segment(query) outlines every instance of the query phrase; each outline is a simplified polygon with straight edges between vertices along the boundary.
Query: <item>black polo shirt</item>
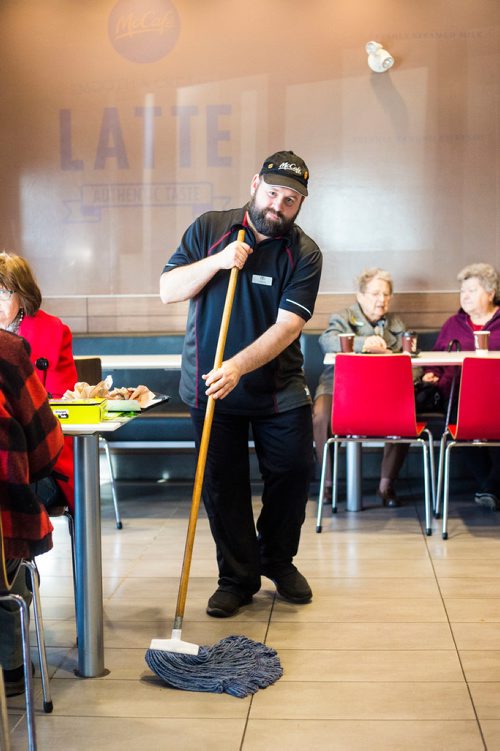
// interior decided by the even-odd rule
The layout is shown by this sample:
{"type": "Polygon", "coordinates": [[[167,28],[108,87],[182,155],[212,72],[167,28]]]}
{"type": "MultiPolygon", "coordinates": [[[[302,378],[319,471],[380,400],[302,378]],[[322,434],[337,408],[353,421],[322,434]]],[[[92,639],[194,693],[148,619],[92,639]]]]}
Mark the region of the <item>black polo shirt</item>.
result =
{"type": "MultiPolygon", "coordinates": [[[[165,267],[164,271],[195,262],[220,251],[237,238],[238,230],[246,227],[245,241],[255,249],[239,273],[224,354],[225,361],[253,342],[275,323],[279,309],[294,312],[306,321],[312,316],[320,280],[322,257],[318,246],[295,224],[286,236],[268,239],[256,245],[254,235],[246,221],[246,207],[222,212],[208,212],[197,219],[186,231],[179,246],[165,267]]],[[[298,338],[269,363],[243,376],[238,385],[228,396],[218,402],[217,410],[242,414],[269,414],[286,411],[311,402],[310,395],[305,383],[300,342],[298,338]]],[[[202,407],[206,404],[205,383],[201,377],[213,368],[216,349],[230,272],[222,269],[209,281],[200,294],[190,301],[182,361],[180,395],[184,402],[193,407],[202,407]]]]}

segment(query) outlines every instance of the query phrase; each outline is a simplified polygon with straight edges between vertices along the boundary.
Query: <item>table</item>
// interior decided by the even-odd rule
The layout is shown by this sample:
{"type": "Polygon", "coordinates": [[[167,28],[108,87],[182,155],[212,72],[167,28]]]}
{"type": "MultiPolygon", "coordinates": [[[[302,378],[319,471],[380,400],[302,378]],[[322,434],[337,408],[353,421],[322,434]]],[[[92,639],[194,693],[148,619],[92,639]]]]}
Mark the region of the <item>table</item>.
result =
{"type": "Polygon", "coordinates": [[[100,483],[99,478],[99,433],[113,432],[135,417],[129,416],[117,416],[110,420],[95,424],[73,424],[61,423],[63,434],[74,437],[75,523],[76,590],[76,603],[78,655],[78,674],[83,677],[96,677],[105,674],[104,657],[101,527],[100,483]]]}
{"type": "MultiPolygon", "coordinates": [[[[476,356],[476,353],[472,351],[454,351],[450,352],[436,351],[421,351],[419,355],[411,358],[413,367],[444,366],[461,366],[464,358],[470,356],[476,356]]],[[[332,365],[335,361],[336,353],[327,353],[323,361],[325,365],[332,365]]],[[[478,356],[496,359],[500,359],[500,351],[489,351],[478,356]]]]}
{"type": "MultiPolygon", "coordinates": [[[[125,355],[104,355],[94,355],[100,358],[103,371],[114,369],[153,369],[180,370],[182,358],[182,354],[145,354],[133,355],[129,354],[125,355]]],[[[78,357],[77,359],[84,359],[84,357],[78,357]]]]}
{"type": "MultiPolygon", "coordinates": [[[[346,511],[362,511],[362,445],[354,442],[348,442],[346,446],[347,485],[346,490],[346,511]]],[[[477,355],[472,351],[454,351],[450,352],[434,351],[421,351],[419,355],[411,358],[413,367],[461,366],[465,357],[477,355]]],[[[335,363],[336,353],[327,353],[323,361],[325,365],[331,365],[335,363]]],[[[500,351],[489,351],[478,356],[496,359],[500,359],[500,351]]]]}

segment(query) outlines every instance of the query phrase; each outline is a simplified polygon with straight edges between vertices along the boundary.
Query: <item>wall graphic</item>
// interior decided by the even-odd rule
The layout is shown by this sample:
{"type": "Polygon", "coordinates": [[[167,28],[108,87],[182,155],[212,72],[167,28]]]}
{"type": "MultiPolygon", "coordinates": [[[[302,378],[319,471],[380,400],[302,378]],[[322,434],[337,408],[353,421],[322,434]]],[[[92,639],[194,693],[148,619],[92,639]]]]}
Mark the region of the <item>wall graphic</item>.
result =
{"type": "Polygon", "coordinates": [[[26,255],[33,262],[45,295],[154,295],[163,265],[192,219],[203,211],[244,204],[252,177],[268,154],[280,148],[293,149],[307,160],[311,173],[310,194],[298,221],[319,242],[325,254],[322,292],[348,292],[362,267],[377,264],[392,270],[398,289],[455,289],[456,272],[466,263],[481,259],[500,265],[498,121],[500,5],[486,0],[458,5],[450,0],[426,4],[403,2],[389,6],[384,0],[316,0],[311,6],[284,0],[255,0],[251,7],[239,0],[135,0],[41,3],[36,0],[2,0],[0,21],[6,43],[0,72],[2,128],[0,138],[0,244],[26,255]],[[380,39],[397,59],[393,68],[383,75],[369,71],[364,46],[369,39],[380,39]]]}

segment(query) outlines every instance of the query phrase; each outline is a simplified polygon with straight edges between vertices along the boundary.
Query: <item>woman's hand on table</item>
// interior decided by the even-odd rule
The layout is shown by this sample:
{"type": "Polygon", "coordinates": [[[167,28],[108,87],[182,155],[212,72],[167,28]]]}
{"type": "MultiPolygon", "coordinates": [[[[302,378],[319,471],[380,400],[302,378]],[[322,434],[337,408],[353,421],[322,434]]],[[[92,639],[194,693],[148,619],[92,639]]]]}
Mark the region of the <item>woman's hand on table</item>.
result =
{"type": "Polygon", "coordinates": [[[370,353],[384,353],[388,352],[388,349],[385,340],[380,336],[377,335],[367,336],[363,345],[363,352],[370,353]]]}

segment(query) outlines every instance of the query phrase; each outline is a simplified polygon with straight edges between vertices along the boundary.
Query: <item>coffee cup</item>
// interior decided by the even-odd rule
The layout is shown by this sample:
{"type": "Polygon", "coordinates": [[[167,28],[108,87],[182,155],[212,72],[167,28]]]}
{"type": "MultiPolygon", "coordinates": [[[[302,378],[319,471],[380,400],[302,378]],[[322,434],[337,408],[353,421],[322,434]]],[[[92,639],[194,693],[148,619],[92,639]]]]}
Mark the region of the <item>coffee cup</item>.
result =
{"type": "Polygon", "coordinates": [[[417,336],[415,332],[411,331],[404,331],[402,339],[402,351],[411,355],[417,355],[417,336]]]}
{"type": "Polygon", "coordinates": [[[354,350],[354,342],[355,334],[351,333],[342,333],[344,334],[339,334],[339,338],[340,342],[341,350],[344,353],[352,353],[354,350]]]}
{"type": "Polygon", "coordinates": [[[481,331],[475,331],[474,334],[475,347],[476,351],[480,353],[487,352],[489,348],[489,340],[490,332],[485,330],[481,331]]]}

